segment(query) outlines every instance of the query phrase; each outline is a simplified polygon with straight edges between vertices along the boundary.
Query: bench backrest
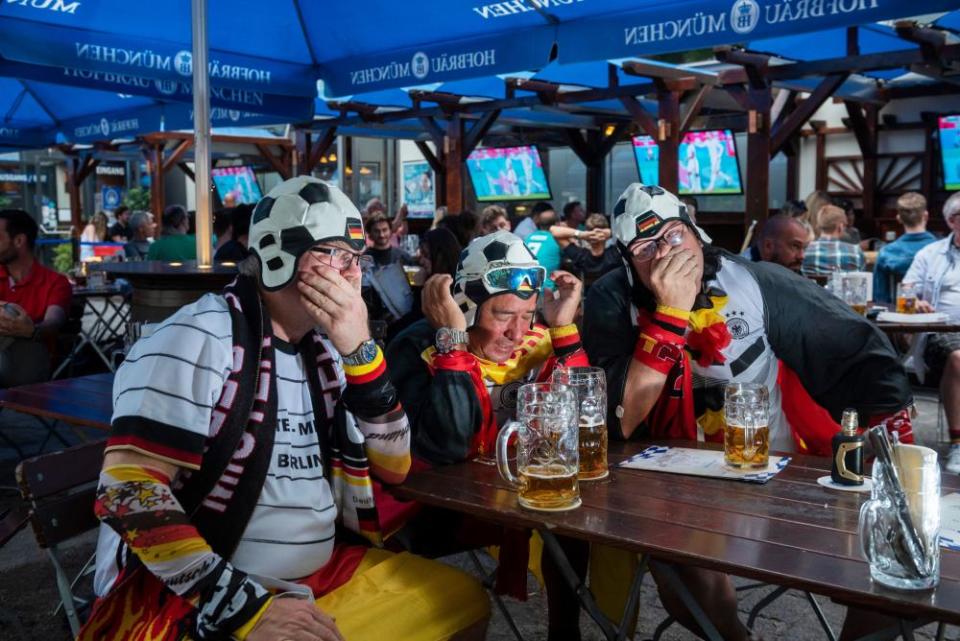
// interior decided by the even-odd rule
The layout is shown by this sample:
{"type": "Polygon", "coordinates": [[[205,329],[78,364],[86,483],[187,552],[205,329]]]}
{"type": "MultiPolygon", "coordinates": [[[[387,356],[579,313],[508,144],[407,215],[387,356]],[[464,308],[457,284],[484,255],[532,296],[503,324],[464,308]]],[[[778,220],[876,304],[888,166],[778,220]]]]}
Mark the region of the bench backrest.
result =
{"type": "Polygon", "coordinates": [[[103,459],[105,442],[101,441],[72,447],[58,452],[42,455],[25,460],[17,466],[16,474],[22,495],[30,507],[30,519],[38,543],[41,548],[47,548],[97,527],[99,523],[93,511],[96,490],[103,459]]]}

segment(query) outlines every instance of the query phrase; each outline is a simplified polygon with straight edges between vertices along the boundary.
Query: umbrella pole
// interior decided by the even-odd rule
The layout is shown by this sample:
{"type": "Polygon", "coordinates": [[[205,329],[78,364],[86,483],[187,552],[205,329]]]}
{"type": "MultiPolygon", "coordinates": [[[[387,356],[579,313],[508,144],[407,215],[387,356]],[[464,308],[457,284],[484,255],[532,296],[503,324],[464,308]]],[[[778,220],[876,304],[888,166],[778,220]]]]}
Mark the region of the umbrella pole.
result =
{"type": "Polygon", "coordinates": [[[196,227],[196,243],[198,268],[209,268],[212,264],[211,177],[210,122],[210,110],[208,66],[207,17],[207,0],[192,0],[192,59],[194,114],[195,150],[196,227]]]}

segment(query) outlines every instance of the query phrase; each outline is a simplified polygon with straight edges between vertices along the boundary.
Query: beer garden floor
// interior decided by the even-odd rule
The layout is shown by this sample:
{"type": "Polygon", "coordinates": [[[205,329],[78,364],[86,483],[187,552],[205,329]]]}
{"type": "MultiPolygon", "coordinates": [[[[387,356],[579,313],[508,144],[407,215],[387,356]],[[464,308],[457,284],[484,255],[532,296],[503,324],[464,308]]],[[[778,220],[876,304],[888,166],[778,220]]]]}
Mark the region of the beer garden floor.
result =
{"type": "MultiPolygon", "coordinates": [[[[38,549],[28,527],[0,550],[0,606],[6,615],[15,614],[27,636],[21,635],[0,613],[0,639],[7,641],[57,641],[70,639],[64,618],[51,615],[57,600],[53,571],[45,555],[38,549]]],[[[767,640],[818,641],[826,638],[803,595],[795,591],[791,591],[763,612],[758,620],[757,629],[767,640]]],[[[542,592],[531,575],[529,583],[532,593],[526,604],[506,598],[507,606],[527,641],[543,641],[546,637],[546,603],[542,592]]],[[[4,410],[0,415],[0,428],[26,451],[35,451],[42,439],[42,432],[30,419],[4,410]]],[[[641,619],[634,639],[650,639],[655,627],[665,616],[652,581],[646,578],[641,599],[641,619]]],[[[936,420],[937,402],[928,395],[918,399],[921,415],[915,425],[919,442],[944,450],[936,420]]],[[[93,552],[96,534],[92,532],[71,542],[65,549],[66,566],[72,576],[93,552]]],[[[0,486],[13,486],[17,454],[11,449],[0,448],[0,486]]],[[[512,641],[514,637],[500,614],[495,611],[487,638],[491,641],[512,641]]],[[[838,633],[846,610],[824,598],[819,598],[834,632],[838,633]]],[[[741,619],[745,621],[749,610],[769,589],[759,589],[742,596],[740,604],[741,619]]],[[[584,641],[603,639],[598,629],[585,614],[581,620],[584,641]]],[[[672,626],[663,637],[664,641],[679,641],[695,638],[678,626],[672,626]]],[[[473,567],[465,555],[455,555],[442,560],[471,572],[473,567]]],[[[917,639],[934,639],[935,625],[918,630],[917,639]]],[[[947,639],[960,639],[960,630],[949,628],[947,639]]],[[[9,492],[0,495],[0,507],[9,501],[9,492]]],[[[103,436],[91,431],[91,437],[103,436]]]]}

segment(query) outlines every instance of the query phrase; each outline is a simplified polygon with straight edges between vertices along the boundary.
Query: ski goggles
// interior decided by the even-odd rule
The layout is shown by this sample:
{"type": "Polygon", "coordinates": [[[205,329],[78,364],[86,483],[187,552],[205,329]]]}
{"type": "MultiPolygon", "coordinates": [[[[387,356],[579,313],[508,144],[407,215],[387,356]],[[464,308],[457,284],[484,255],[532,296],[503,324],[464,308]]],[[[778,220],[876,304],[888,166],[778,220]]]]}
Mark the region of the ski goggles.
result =
{"type": "Polygon", "coordinates": [[[546,271],[544,267],[538,265],[521,267],[504,265],[506,266],[493,266],[484,273],[483,280],[489,290],[496,291],[536,292],[541,290],[546,278],[546,271]]]}

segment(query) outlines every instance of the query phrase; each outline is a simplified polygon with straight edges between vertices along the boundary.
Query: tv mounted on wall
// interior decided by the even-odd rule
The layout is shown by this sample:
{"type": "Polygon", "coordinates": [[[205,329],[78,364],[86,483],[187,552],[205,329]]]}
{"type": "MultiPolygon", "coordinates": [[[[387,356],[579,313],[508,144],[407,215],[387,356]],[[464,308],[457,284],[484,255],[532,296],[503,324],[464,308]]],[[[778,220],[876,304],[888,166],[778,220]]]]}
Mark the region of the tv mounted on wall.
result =
{"type": "MultiPolygon", "coordinates": [[[[679,194],[686,195],[741,194],[743,190],[734,135],[730,129],[688,132],[684,136],[678,148],[678,178],[679,194]]],[[[633,147],[641,182],[645,184],[658,184],[659,148],[652,136],[633,136],[633,147]]]]}
{"type": "Polygon", "coordinates": [[[261,199],[262,194],[251,166],[237,166],[235,167],[216,167],[211,170],[211,176],[221,202],[225,208],[241,204],[255,204],[261,199]]]}
{"type": "Polygon", "coordinates": [[[533,146],[522,146],[518,147],[488,148],[477,149],[468,156],[467,166],[478,202],[542,200],[551,199],[551,194],[538,150],[533,146]]]}
{"type": "Polygon", "coordinates": [[[944,189],[950,191],[960,190],[960,115],[946,115],[938,118],[939,141],[944,189]]]}

